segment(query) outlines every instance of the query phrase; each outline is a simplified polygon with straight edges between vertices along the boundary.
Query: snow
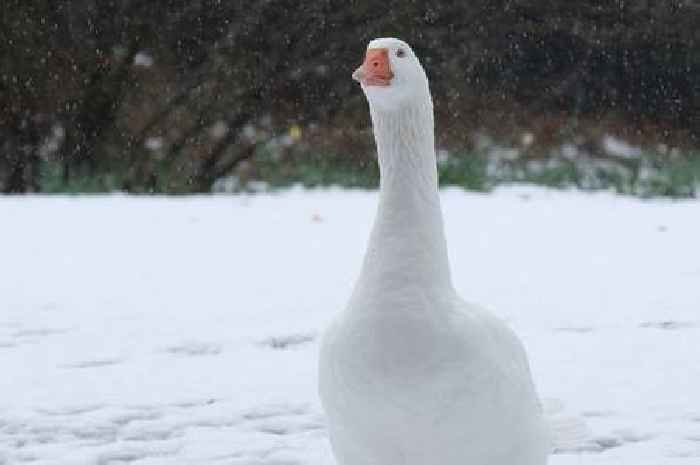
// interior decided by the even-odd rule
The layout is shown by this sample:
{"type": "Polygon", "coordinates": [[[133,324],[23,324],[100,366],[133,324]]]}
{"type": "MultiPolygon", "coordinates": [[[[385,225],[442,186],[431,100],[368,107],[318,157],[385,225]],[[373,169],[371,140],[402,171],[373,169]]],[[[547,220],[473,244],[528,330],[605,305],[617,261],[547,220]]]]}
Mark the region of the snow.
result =
{"type": "MultiPolygon", "coordinates": [[[[168,198],[114,196],[0,198],[2,229],[0,253],[0,464],[271,464],[333,464],[315,388],[318,335],[330,317],[344,305],[359,269],[376,204],[376,192],[330,190],[309,192],[297,189],[280,194],[168,198]]],[[[592,433],[585,446],[553,455],[550,464],[697,464],[700,460],[700,264],[696,240],[700,234],[700,201],[640,200],[612,195],[512,187],[487,195],[448,189],[442,193],[454,280],[463,296],[490,308],[509,322],[526,344],[540,395],[563,402],[567,413],[584,419],[592,433]]]]}
{"type": "Polygon", "coordinates": [[[226,122],[222,120],[218,120],[217,122],[212,125],[209,129],[209,136],[213,139],[218,140],[223,138],[227,134],[229,130],[228,126],[226,122]]]}
{"type": "Polygon", "coordinates": [[[602,140],[602,144],[605,151],[609,154],[624,158],[637,158],[641,155],[642,151],[639,147],[635,147],[620,139],[610,135],[605,135],[602,140]]]}
{"type": "Polygon", "coordinates": [[[155,151],[160,150],[163,146],[163,138],[161,137],[148,137],[144,142],[144,147],[149,150],[151,151],[155,151]]]}
{"type": "Polygon", "coordinates": [[[140,51],[134,55],[133,63],[135,66],[148,67],[152,67],[154,60],[151,54],[145,51],[140,51]]]}

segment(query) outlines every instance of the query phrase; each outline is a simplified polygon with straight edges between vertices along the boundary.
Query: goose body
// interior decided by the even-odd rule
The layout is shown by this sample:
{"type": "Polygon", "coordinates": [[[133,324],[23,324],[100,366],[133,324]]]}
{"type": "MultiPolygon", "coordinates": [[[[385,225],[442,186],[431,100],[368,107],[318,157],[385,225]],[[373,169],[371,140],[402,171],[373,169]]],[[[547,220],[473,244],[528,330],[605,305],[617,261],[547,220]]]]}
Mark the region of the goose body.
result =
{"type": "Polygon", "coordinates": [[[451,280],[438,191],[432,102],[425,72],[409,46],[398,39],[376,39],[369,44],[365,61],[355,74],[368,98],[379,159],[381,176],[379,207],[359,279],[348,304],[326,331],[321,346],[319,369],[320,396],[327,416],[332,450],[339,465],[545,465],[550,442],[524,349],[516,335],[500,320],[485,310],[464,302],[455,292],[451,280]]]}

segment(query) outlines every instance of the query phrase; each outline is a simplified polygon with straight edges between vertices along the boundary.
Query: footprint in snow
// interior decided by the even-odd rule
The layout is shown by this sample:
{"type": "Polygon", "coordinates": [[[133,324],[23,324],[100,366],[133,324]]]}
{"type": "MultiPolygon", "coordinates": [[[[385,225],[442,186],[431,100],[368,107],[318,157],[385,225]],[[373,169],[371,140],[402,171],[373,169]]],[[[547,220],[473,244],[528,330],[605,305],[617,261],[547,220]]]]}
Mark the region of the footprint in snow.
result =
{"type": "Polygon", "coordinates": [[[191,400],[179,402],[172,404],[173,405],[180,408],[185,409],[197,408],[202,407],[213,405],[219,401],[219,399],[211,398],[201,399],[191,400]]]}
{"type": "Polygon", "coordinates": [[[101,404],[95,404],[93,405],[88,405],[65,407],[60,408],[56,409],[38,409],[37,412],[49,416],[75,416],[94,412],[105,407],[101,404]]]}
{"type": "Polygon", "coordinates": [[[52,328],[37,328],[33,329],[28,329],[16,331],[13,336],[18,338],[29,337],[41,337],[53,335],[63,334],[68,332],[68,329],[52,328]]]}
{"type": "Polygon", "coordinates": [[[673,330],[694,328],[698,327],[698,322],[687,321],[661,320],[663,321],[649,321],[640,323],[638,327],[645,328],[652,328],[666,330],[673,330]]]}
{"type": "Polygon", "coordinates": [[[555,454],[570,453],[600,453],[629,444],[647,441],[653,439],[655,436],[649,433],[640,433],[630,429],[623,429],[614,431],[610,434],[606,435],[600,435],[587,440],[577,446],[563,450],[557,450],[555,454]]]}
{"type": "Polygon", "coordinates": [[[116,441],[118,434],[118,429],[111,425],[91,425],[87,427],[76,427],[71,429],[71,433],[73,437],[79,440],[87,441],[94,445],[108,444],[116,441]]]}
{"type": "Polygon", "coordinates": [[[315,431],[324,430],[325,426],[321,416],[310,411],[307,406],[275,405],[253,409],[244,414],[243,417],[252,429],[261,433],[277,436],[306,433],[315,431]]]}
{"type": "Polygon", "coordinates": [[[602,452],[614,448],[622,446],[624,442],[620,438],[613,436],[600,436],[593,439],[590,443],[594,447],[589,451],[596,452],[602,452]]]}
{"type": "Polygon", "coordinates": [[[104,359],[100,359],[81,361],[69,364],[63,365],[63,368],[74,369],[78,369],[95,368],[102,367],[119,364],[124,361],[121,359],[115,359],[108,358],[104,359]]]}
{"type": "Polygon", "coordinates": [[[165,348],[165,352],[175,355],[191,357],[218,355],[222,350],[220,345],[215,343],[189,341],[191,342],[186,342],[165,348]]]}
{"type": "Polygon", "coordinates": [[[259,432],[277,436],[306,433],[316,431],[322,431],[325,429],[325,425],[320,421],[312,419],[300,422],[289,419],[278,419],[276,420],[268,420],[257,426],[254,429],[259,432]]]}
{"type": "Polygon", "coordinates": [[[115,416],[111,419],[111,423],[112,423],[120,427],[122,427],[136,421],[152,421],[160,419],[163,415],[158,411],[151,410],[149,411],[137,412],[124,414],[115,416]]]}
{"type": "Polygon", "coordinates": [[[163,441],[162,445],[155,445],[158,443],[149,443],[147,447],[135,447],[131,446],[123,447],[111,451],[101,452],[97,457],[95,461],[96,465],[110,465],[134,463],[138,463],[142,460],[153,459],[160,461],[165,457],[170,457],[176,455],[179,451],[179,446],[169,444],[163,441]]]}
{"type": "Polygon", "coordinates": [[[315,340],[316,336],[312,334],[305,334],[293,334],[281,336],[274,336],[261,341],[260,344],[269,348],[277,350],[283,350],[307,344],[315,340]]]}

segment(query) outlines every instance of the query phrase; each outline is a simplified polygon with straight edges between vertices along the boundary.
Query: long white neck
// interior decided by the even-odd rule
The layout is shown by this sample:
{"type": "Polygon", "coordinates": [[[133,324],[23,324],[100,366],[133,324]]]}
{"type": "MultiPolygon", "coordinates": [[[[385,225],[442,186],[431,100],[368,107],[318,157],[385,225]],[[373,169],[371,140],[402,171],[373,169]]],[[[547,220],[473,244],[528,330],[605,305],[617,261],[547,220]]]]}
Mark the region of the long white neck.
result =
{"type": "Polygon", "coordinates": [[[407,104],[397,111],[386,112],[370,107],[379,160],[380,172],[380,199],[377,213],[357,288],[366,294],[411,291],[428,294],[449,292],[453,289],[451,279],[438,188],[438,178],[434,142],[434,126],[432,100],[428,91],[424,96],[407,104]]]}

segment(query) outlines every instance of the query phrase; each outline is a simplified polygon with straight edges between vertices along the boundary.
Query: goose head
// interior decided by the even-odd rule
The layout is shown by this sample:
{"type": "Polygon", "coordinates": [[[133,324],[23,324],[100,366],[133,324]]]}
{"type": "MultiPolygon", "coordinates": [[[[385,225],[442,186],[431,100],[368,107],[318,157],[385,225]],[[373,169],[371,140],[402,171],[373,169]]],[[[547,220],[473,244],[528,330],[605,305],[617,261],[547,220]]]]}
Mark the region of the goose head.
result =
{"type": "Polygon", "coordinates": [[[403,41],[395,38],[379,38],[371,41],[368,45],[363,63],[355,71],[352,76],[354,80],[359,82],[372,108],[388,111],[401,109],[407,104],[421,98],[429,97],[429,89],[427,76],[420,62],[409,45],[403,41]]]}

